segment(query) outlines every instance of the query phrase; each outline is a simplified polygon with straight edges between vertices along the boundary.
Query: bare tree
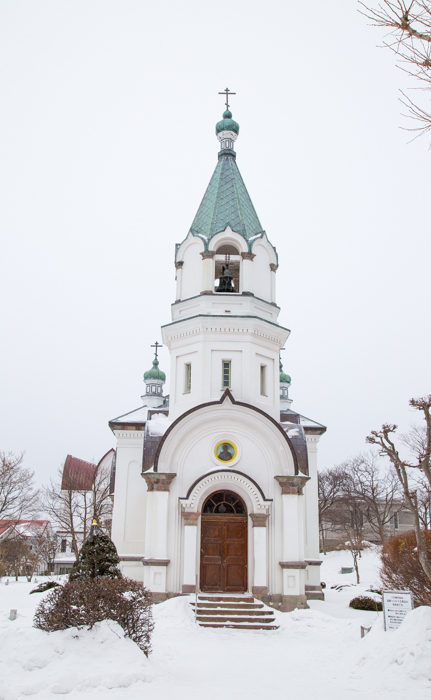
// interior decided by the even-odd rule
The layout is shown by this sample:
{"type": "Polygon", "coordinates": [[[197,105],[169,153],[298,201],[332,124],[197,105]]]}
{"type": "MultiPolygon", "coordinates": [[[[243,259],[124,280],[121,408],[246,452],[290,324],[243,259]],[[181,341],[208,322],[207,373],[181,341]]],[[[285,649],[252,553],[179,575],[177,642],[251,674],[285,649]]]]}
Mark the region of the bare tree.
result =
{"type": "Polygon", "coordinates": [[[112,502],[110,498],[110,466],[102,463],[95,468],[93,481],[89,490],[76,490],[72,481],[68,484],[65,480],[62,466],[58,471],[58,477],[56,481],[51,480],[49,485],[43,489],[43,502],[44,508],[57,528],[70,533],[72,540],[72,546],[76,559],[78,558],[80,537],[85,540],[90,529],[93,518],[102,525],[106,524],[109,530],[112,514],[112,502]]]}
{"type": "Polygon", "coordinates": [[[392,470],[384,469],[379,463],[376,455],[372,452],[359,455],[345,462],[342,466],[344,470],[347,486],[347,491],[352,498],[356,498],[360,504],[361,511],[372,531],[378,536],[383,544],[387,539],[385,527],[402,507],[402,502],[400,498],[400,485],[396,475],[392,470]]]}
{"type": "Polygon", "coordinates": [[[0,520],[18,521],[24,516],[32,516],[36,512],[38,505],[38,492],[34,487],[33,481],[34,473],[24,467],[23,462],[24,454],[16,455],[11,452],[7,453],[0,451],[0,520]]]}
{"type": "Polygon", "coordinates": [[[78,558],[79,550],[78,544],[80,527],[82,526],[82,506],[79,493],[70,489],[61,490],[63,469],[61,466],[58,471],[58,481],[50,480],[50,484],[43,489],[42,494],[42,503],[44,509],[57,529],[64,530],[70,534],[72,539],[72,546],[76,559],[78,558]]]}
{"type": "MultiPolygon", "coordinates": [[[[393,51],[397,58],[397,66],[420,83],[418,89],[431,90],[431,3],[426,0],[381,0],[375,9],[363,2],[359,2],[363,9],[361,13],[371,21],[374,26],[381,27],[389,30],[383,46],[393,51]]],[[[431,130],[431,114],[417,105],[402,92],[403,97],[401,101],[407,109],[407,116],[415,122],[416,126],[406,129],[421,135],[431,130]]]]}
{"type": "Polygon", "coordinates": [[[29,543],[22,537],[18,535],[9,537],[0,542],[0,558],[5,569],[7,575],[14,575],[17,581],[20,574],[24,563],[30,555],[29,543]]]}
{"type": "Polygon", "coordinates": [[[431,581],[431,562],[427,552],[426,544],[422,535],[422,525],[419,513],[420,510],[417,489],[411,489],[412,474],[421,477],[430,489],[431,487],[431,396],[410,400],[410,406],[421,413],[424,419],[423,430],[414,429],[406,436],[402,436],[402,441],[410,450],[413,458],[412,462],[402,458],[392,436],[397,429],[397,425],[387,424],[383,425],[380,431],[373,431],[367,438],[367,442],[378,446],[380,455],[388,457],[394,469],[403,491],[406,505],[412,513],[414,520],[414,527],[418,551],[418,557],[425,574],[431,581]]]}
{"type": "Polygon", "coordinates": [[[331,513],[337,501],[343,493],[343,489],[345,474],[343,467],[336,466],[318,473],[318,480],[319,517],[319,525],[321,544],[323,553],[326,554],[326,531],[331,528],[332,524],[331,517],[331,513]]]}
{"type": "Polygon", "coordinates": [[[35,545],[40,556],[40,561],[43,561],[46,565],[46,569],[49,575],[54,572],[54,561],[60,549],[60,542],[51,536],[51,532],[50,534],[45,534],[38,538],[35,545]]]}
{"type": "Polygon", "coordinates": [[[104,465],[100,463],[96,469],[91,492],[91,508],[90,517],[87,521],[87,530],[91,525],[92,521],[95,520],[101,525],[110,533],[112,518],[112,501],[110,497],[110,464],[104,465]]]}

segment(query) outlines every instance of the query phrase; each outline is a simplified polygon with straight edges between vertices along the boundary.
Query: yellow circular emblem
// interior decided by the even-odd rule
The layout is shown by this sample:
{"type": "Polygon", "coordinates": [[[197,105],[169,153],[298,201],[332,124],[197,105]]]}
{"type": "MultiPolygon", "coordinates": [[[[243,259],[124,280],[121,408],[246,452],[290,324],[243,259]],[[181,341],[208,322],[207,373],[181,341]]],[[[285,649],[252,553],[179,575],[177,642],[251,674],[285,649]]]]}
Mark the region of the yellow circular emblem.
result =
{"type": "Polygon", "coordinates": [[[228,441],[224,441],[219,442],[216,446],[214,452],[216,457],[220,462],[229,463],[235,458],[237,454],[237,450],[234,444],[228,441]]]}

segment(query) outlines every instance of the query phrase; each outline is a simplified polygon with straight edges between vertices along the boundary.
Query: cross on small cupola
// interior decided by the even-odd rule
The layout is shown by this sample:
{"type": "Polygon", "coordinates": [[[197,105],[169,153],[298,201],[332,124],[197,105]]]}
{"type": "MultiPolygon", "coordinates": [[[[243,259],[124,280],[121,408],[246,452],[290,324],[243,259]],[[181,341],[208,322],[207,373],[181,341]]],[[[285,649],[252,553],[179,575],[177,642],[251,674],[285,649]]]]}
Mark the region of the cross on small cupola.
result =
{"type": "Polygon", "coordinates": [[[159,369],[158,350],[163,346],[156,341],[151,347],[155,348],[154,357],[152,364],[152,368],[144,373],[145,393],[142,398],[146,403],[148,405],[154,406],[163,402],[163,386],[166,380],[166,376],[164,372],[159,369]]]}
{"type": "Polygon", "coordinates": [[[156,341],[155,344],[154,344],[150,346],[155,348],[155,358],[157,361],[158,355],[158,348],[163,346],[156,341]]]}
{"type": "Polygon", "coordinates": [[[218,93],[220,95],[225,94],[226,98],[226,109],[229,110],[229,106],[228,99],[229,95],[236,95],[236,93],[232,92],[227,88],[223,91],[218,93]]]}
{"type": "Polygon", "coordinates": [[[221,146],[220,153],[223,155],[230,155],[235,157],[236,155],[234,151],[234,143],[238,137],[239,129],[239,124],[232,119],[232,114],[230,110],[228,101],[230,95],[236,95],[236,93],[232,92],[227,88],[224,91],[217,93],[221,95],[224,94],[226,99],[225,104],[226,108],[223,114],[222,120],[216,124],[216,134],[221,146]]]}

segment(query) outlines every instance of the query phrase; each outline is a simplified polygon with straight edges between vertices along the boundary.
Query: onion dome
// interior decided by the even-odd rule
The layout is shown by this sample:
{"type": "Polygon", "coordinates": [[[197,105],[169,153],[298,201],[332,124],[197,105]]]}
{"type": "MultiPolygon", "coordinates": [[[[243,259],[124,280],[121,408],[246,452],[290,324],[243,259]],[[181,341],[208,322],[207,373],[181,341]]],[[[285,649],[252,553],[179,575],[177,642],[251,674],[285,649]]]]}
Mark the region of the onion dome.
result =
{"type": "Polygon", "coordinates": [[[155,380],[159,380],[165,383],[166,377],[165,373],[158,369],[159,363],[158,359],[156,357],[153,361],[153,367],[149,370],[144,373],[144,381],[155,380]]]}
{"type": "Polygon", "coordinates": [[[291,377],[287,374],[283,372],[283,366],[280,359],[280,384],[286,384],[290,385],[291,383],[291,377]]]}
{"type": "Polygon", "coordinates": [[[232,112],[227,108],[223,114],[223,119],[216,124],[216,135],[223,131],[232,131],[238,135],[239,131],[239,124],[232,119],[232,112]]]}

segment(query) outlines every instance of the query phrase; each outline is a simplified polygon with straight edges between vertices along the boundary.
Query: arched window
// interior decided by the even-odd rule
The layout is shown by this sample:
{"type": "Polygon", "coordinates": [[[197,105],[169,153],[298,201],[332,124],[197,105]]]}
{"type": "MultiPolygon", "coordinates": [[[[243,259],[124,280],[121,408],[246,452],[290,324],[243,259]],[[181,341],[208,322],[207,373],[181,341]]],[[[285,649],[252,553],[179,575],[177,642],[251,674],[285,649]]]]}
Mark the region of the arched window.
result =
{"type": "Polygon", "coordinates": [[[209,514],[232,515],[236,514],[240,515],[244,515],[247,511],[242,499],[234,493],[229,491],[220,491],[211,495],[205,502],[202,510],[203,514],[209,514]]]}
{"type": "Polygon", "coordinates": [[[223,272],[223,268],[227,266],[232,275],[233,285],[236,293],[240,293],[240,277],[241,257],[237,248],[230,244],[222,244],[216,249],[215,264],[215,276],[214,287],[217,291],[219,284],[219,280],[223,272]]]}

